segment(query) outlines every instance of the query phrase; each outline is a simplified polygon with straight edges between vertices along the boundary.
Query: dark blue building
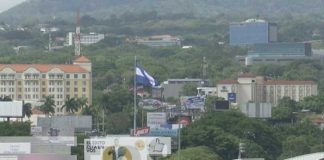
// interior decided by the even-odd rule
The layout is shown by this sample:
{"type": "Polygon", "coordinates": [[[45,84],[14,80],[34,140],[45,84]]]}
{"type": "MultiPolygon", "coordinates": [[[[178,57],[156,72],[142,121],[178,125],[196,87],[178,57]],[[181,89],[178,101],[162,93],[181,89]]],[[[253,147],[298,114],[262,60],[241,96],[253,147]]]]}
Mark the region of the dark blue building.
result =
{"type": "Polygon", "coordinates": [[[277,40],[277,26],[276,24],[267,22],[263,20],[251,19],[248,20],[240,23],[234,23],[230,24],[229,33],[230,31],[230,45],[241,45],[239,46],[249,45],[257,43],[265,43],[276,42],[277,40]]]}

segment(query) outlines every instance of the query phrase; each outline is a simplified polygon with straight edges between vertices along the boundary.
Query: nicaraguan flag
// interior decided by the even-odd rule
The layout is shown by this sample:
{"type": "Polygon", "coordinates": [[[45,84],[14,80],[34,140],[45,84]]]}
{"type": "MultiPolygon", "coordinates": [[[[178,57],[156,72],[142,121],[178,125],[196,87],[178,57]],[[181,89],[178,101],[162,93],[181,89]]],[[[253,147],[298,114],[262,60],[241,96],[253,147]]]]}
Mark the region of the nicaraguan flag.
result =
{"type": "Polygon", "coordinates": [[[159,83],[150,75],[142,68],[138,66],[136,66],[136,83],[139,84],[146,85],[155,86],[159,83]]]}

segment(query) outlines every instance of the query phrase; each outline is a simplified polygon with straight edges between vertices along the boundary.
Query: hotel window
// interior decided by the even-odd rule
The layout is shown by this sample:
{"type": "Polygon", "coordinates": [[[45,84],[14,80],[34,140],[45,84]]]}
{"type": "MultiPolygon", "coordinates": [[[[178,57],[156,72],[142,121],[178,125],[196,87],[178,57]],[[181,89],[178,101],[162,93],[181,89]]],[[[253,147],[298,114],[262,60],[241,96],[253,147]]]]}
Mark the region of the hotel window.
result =
{"type": "Polygon", "coordinates": [[[42,88],[42,92],[46,92],[46,88],[42,88]]]}
{"type": "Polygon", "coordinates": [[[66,74],[66,78],[69,79],[70,78],[70,74],[66,74]]]}
{"type": "Polygon", "coordinates": [[[44,78],[46,78],[46,74],[42,74],[42,78],[46,79],[44,78]]]}
{"type": "Polygon", "coordinates": [[[86,74],[82,74],[82,78],[85,79],[86,78],[86,74]]]}
{"type": "Polygon", "coordinates": [[[22,92],[22,88],[18,88],[18,91],[21,92],[22,92]]]}
{"type": "Polygon", "coordinates": [[[82,88],[82,92],[86,92],[86,88],[82,88]]]}
{"type": "Polygon", "coordinates": [[[77,79],[78,78],[78,74],[74,74],[74,78],[77,79]]]}
{"type": "Polygon", "coordinates": [[[66,85],[69,86],[70,85],[70,81],[66,81],[66,85]]]}
{"type": "Polygon", "coordinates": [[[78,92],[78,88],[74,88],[74,92],[78,92]]]}

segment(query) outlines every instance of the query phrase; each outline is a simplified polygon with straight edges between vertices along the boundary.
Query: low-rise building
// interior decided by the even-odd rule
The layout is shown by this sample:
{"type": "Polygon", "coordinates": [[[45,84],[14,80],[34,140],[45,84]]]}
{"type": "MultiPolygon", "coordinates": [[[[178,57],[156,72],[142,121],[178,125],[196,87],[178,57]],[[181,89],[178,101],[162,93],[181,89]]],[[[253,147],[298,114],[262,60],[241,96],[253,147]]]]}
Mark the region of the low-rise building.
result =
{"type": "MultiPolygon", "coordinates": [[[[80,37],[80,43],[83,45],[89,45],[97,43],[105,38],[105,36],[106,35],[102,34],[92,32],[88,34],[81,34],[80,37]]],[[[69,32],[66,37],[66,41],[65,46],[72,46],[74,42],[74,37],[75,33],[73,32],[69,32]]]]}
{"type": "Polygon", "coordinates": [[[165,99],[170,98],[178,98],[182,96],[184,96],[183,93],[183,87],[187,84],[193,84],[197,86],[197,87],[201,87],[207,85],[208,82],[206,80],[200,79],[194,79],[187,78],[183,79],[169,79],[161,84],[162,93],[162,97],[165,99]]]}
{"type": "Polygon", "coordinates": [[[155,35],[157,36],[153,36],[140,38],[135,39],[135,42],[138,44],[140,44],[152,47],[159,47],[176,46],[181,46],[181,39],[179,37],[175,37],[170,35],[155,35]]]}
{"type": "Polygon", "coordinates": [[[267,80],[263,77],[248,73],[243,74],[239,75],[237,79],[223,80],[219,81],[217,85],[218,91],[217,89],[217,94],[219,97],[223,97],[227,100],[233,101],[230,96],[235,94],[235,102],[233,103],[238,105],[245,104],[249,102],[262,103],[270,103],[277,106],[278,101],[285,96],[290,98],[296,101],[299,101],[308,96],[317,95],[318,93],[318,87],[316,83],[312,81],[288,80],[267,80]]]}

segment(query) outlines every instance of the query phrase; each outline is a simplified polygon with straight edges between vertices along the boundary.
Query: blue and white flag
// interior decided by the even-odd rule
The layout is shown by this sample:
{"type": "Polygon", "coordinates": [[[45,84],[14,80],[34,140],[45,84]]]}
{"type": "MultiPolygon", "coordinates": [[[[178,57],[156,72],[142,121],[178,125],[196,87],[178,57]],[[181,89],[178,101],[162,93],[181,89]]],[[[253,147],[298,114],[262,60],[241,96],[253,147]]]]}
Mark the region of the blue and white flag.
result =
{"type": "Polygon", "coordinates": [[[142,68],[138,66],[136,66],[136,84],[139,84],[153,86],[157,86],[158,84],[158,82],[150,75],[142,68]]]}

